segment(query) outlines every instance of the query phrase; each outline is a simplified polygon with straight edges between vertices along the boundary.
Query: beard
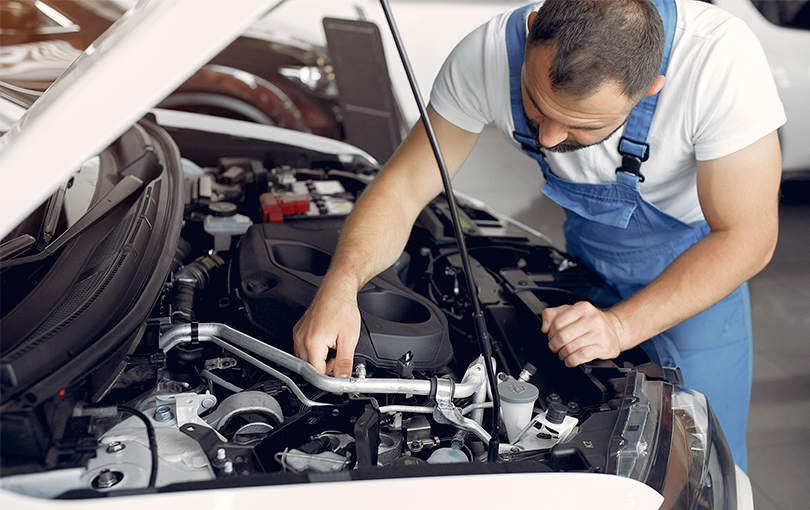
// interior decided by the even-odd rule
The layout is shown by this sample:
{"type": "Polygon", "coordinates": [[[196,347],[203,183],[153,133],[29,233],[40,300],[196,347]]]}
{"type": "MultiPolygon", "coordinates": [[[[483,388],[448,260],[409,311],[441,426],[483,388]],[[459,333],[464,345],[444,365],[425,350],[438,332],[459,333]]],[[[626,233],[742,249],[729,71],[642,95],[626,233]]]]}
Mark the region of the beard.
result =
{"type": "Polygon", "coordinates": [[[600,144],[609,138],[625,125],[627,119],[623,122],[607,136],[598,141],[588,144],[582,144],[578,142],[570,136],[565,140],[552,147],[546,147],[539,142],[539,129],[534,122],[530,119],[526,113],[522,98],[521,99],[521,109],[525,123],[528,129],[536,146],[553,153],[565,153],[572,152],[589,147],[600,144]]]}

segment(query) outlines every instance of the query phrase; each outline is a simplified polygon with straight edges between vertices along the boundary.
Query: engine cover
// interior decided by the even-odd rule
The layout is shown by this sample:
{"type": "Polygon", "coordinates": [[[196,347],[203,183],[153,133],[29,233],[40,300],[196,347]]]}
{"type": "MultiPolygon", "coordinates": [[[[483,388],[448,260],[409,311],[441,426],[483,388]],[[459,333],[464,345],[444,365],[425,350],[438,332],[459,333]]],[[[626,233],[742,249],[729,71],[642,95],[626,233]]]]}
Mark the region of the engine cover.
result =
{"type": "MultiPolygon", "coordinates": [[[[292,329],[314,298],[317,288],[327,271],[343,219],[319,219],[280,224],[253,225],[241,241],[238,260],[238,274],[240,294],[245,303],[249,320],[255,326],[268,333],[276,347],[292,351],[292,329]]],[[[366,285],[357,296],[362,319],[361,330],[355,356],[381,368],[395,369],[398,359],[408,352],[412,355],[413,368],[420,370],[437,370],[445,366],[453,356],[445,316],[433,304],[401,283],[394,269],[389,268],[366,285]]]]}

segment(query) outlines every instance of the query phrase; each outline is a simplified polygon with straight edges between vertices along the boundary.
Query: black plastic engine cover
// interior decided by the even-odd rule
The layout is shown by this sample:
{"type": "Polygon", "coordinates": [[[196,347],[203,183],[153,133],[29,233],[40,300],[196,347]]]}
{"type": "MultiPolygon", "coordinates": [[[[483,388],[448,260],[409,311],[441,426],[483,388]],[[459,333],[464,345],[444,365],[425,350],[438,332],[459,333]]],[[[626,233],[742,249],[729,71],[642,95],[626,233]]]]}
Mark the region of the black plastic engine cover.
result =
{"type": "MultiPolygon", "coordinates": [[[[292,351],[292,329],[312,301],[319,285],[329,266],[343,220],[310,220],[284,224],[264,224],[251,227],[241,241],[239,249],[238,272],[240,296],[244,301],[250,323],[271,335],[270,341],[280,348],[292,351]]],[[[453,353],[445,317],[431,302],[403,285],[393,269],[389,268],[366,285],[357,296],[362,318],[361,331],[355,356],[381,368],[396,369],[398,359],[409,350],[412,354],[414,368],[418,370],[439,370],[451,360],[453,353]]]]}

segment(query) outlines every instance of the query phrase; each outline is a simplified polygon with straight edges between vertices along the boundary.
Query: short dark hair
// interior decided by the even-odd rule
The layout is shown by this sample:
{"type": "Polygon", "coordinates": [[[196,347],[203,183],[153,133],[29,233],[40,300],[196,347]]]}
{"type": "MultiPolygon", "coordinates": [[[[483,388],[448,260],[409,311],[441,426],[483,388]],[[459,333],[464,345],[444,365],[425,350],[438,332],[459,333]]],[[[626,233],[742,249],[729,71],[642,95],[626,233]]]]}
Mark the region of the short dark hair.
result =
{"type": "Polygon", "coordinates": [[[579,99],[590,96],[606,80],[613,80],[628,98],[637,102],[647,93],[657,77],[662,60],[665,38],[663,23],[655,6],[648,0],[547,0],[541,7],[530,28],[526,44],[527,51],[542,44],[557,50],[550,68],[549,76],[552,89],[579,99]]]}

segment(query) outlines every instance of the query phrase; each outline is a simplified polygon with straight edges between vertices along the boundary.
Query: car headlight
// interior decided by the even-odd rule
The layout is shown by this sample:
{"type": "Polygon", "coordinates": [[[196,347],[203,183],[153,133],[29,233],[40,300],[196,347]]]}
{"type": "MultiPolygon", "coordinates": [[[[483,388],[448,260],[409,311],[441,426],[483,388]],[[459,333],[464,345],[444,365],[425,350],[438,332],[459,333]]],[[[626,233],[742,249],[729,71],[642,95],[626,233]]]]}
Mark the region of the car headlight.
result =
{"type": "Polygon", "coordinates": [[[630,378],[621,409],[621,415],[615,450],[615,462],[610,470],[616,474],[643,481],[666,497],[661,509],[708,510],[736,509],[737,505],[735,468],[729,447],[721,428],[705,396],[697,392],[662,381],[648,381],[642,372],[630,378]]]}
{"type": "Polygon", "coordinates": [[[316,66],[294,66],[280,67],[278,70],[281,75],[303,86],[317,96],[330,99],[337,98],[338,92],[333,67],[329,65],[318,65],[316,66]]]}

